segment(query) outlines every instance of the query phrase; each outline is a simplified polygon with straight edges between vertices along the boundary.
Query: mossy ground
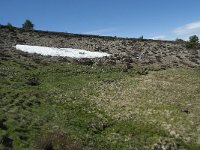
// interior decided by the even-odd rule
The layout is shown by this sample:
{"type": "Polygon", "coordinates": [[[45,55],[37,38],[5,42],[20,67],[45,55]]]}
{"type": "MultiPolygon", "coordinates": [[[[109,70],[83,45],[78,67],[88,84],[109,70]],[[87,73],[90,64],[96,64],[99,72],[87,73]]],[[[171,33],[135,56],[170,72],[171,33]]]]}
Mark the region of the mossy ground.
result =
{"type": "Polygon", "coordinates": [[[147,75],[138,75],[134,68],[125,73],[117,66],[86,66],[78,64],[61,61],[44,63],[36,61],[27,57],[18,55],[11,59],[2,59],[0,63],[0,145],[0,149],[7,149],[12,147],[14,149],[36,149],[43,148],[49,144],[55,149],[66,149],[68,148],[58,143],[62,140],[56,142],[56,137],[53,141],[47,135],[61,133],[70,138],[64,138],[64,143],[68,139],[68,144],[72,144],[71,149],[156,149],[162,147],[174,149],[200,149],[200,74],[200,70],[196,69],[186,69],[180,68],[149,72],[147,75]],[[36,80],[37,84],[30,84],[36,80]]]}

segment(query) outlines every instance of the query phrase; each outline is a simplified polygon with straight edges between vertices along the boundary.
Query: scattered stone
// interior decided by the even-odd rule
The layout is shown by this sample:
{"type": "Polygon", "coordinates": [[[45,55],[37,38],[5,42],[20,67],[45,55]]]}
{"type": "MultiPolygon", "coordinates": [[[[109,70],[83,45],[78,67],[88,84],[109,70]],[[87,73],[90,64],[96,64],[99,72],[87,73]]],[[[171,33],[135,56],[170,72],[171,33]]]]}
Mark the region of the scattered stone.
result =
{"type": "MultiPolygon", "coordinates": [[[[98,59],[87,59],[74,60],[84,65],[91,65],[96,64],[101,65],[112,64],[110,65],[121,64],[130,64],[134,63],[149,64],[156,64],[164,66],[169,65],[175,67],[183,66],[196,67],[200,67],[200,59],[199,61],[200,53],[200,49],[187,49],[184,42],[178,43],[174,41],[164,41],[148,40],[144,39],[142,40],[125,38],[103,37],[99,36],[85,35],[72,34],[55,32],[39,31],[33,30],[24,30],[17,28],[12,28],[12,30],[5,26],[0,26],[0,44],[0,48],[6,49],[10,49],[17,44],[21,44],[37,46],[60,47],[69,48],[90,50],[91,51],[106,52],[113,55],[110,57],[98,59]]],[[[36,63],[43,61],[40,55],[31,54],[37,58],[33,58],[36,63]]],[[[0,55],[0,59],[5,60],[12,59],[5,55],[0,55]]],[[[22,55],[31,56],[30,54],[20,52],[22,55]]],[[[51,58],[45,57],[49,59],[55,59],[51,58]]],[[[58,60],[60,58],[54,57],[58,60]]],[[[64,60],[68,61],[68,60],[68,58],[64,60]]],[[[70,62],[74,62],[71,59],[70,62]]]]}
{"type": "Polygon", "coordinates": [[[186,108],[181,110],[181,111],[188,114],[191,112],[186,108]]]}

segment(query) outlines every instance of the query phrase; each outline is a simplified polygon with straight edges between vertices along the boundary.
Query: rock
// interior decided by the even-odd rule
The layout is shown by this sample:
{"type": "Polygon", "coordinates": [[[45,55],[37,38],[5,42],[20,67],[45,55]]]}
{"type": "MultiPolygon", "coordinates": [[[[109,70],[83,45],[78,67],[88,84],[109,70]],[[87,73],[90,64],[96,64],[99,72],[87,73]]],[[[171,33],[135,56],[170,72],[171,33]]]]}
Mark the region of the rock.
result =
{"type": "Polygon", "coordinates": [[[189,114],[190,112],[188,108],[185,108],[181,110],[183,112],[189,114]]]}

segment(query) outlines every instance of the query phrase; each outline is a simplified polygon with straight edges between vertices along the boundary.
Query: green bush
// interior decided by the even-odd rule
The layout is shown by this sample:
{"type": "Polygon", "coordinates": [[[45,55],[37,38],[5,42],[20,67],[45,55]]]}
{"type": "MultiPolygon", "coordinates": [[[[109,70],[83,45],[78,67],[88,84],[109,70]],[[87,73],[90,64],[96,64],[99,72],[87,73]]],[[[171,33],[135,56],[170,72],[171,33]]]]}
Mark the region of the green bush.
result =
{"type": "Polygon", "coordinates": [[[199,44],[199,40],[198,36],[194,35],[192,36],[191,37],[190,35],[189,40],[186,44],[186,48],[199,48],[200,47],[199,44]]]}
{"type": "Polygon", "coordinates": [[[8,23],[7,25],[8,27],[12,27],[14,26],[10,23],[8,23]]]}
{"type": "Polygon", "coordinates": [[[138,38],[141,40],[143,40],[144,39],[143,35],[138,38]]]}
{"type": "Polygon", "coordinates": [[[24,24],[22,26],[23,29],[28,30],[33,30],[34,29],[34,25],[30,20],[26,20],[24,24]]]}
{"type": "Polygon", "coordinates": [[[41,85],[40,84],[39,77],[35,76],[30,77],[28,80],[27,78],[26,84],[33,86],[41,85]]]}
{"type": "Polygon", "coordinates": [[[8,23],[7,26],[10,30],[13,30],[14,28],[14,26],[10,23],[8,23]]]}

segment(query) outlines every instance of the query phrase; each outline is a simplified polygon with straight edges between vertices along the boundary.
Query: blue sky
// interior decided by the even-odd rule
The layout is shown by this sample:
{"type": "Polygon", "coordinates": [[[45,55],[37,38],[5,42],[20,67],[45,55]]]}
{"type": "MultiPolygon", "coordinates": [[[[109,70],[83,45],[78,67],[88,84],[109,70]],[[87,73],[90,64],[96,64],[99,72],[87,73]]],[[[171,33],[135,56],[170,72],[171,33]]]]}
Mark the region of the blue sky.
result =
{"type": "Polygon", "coordinates": [[[1,0],[0,11],[0,24],[6,24],[9,22],[15,26],[20,27],[25,20],[26,19],[30,19],[35,25],[35,29],[54,31],[61,31],[65,32],[87,34],[108,35],[122,37],[139,37],[143,34],[144,38],[163,39],[172,40],[178,37],[185,39],[194,34],[200,35],[200,0],[128,0],[1,0]]]}

